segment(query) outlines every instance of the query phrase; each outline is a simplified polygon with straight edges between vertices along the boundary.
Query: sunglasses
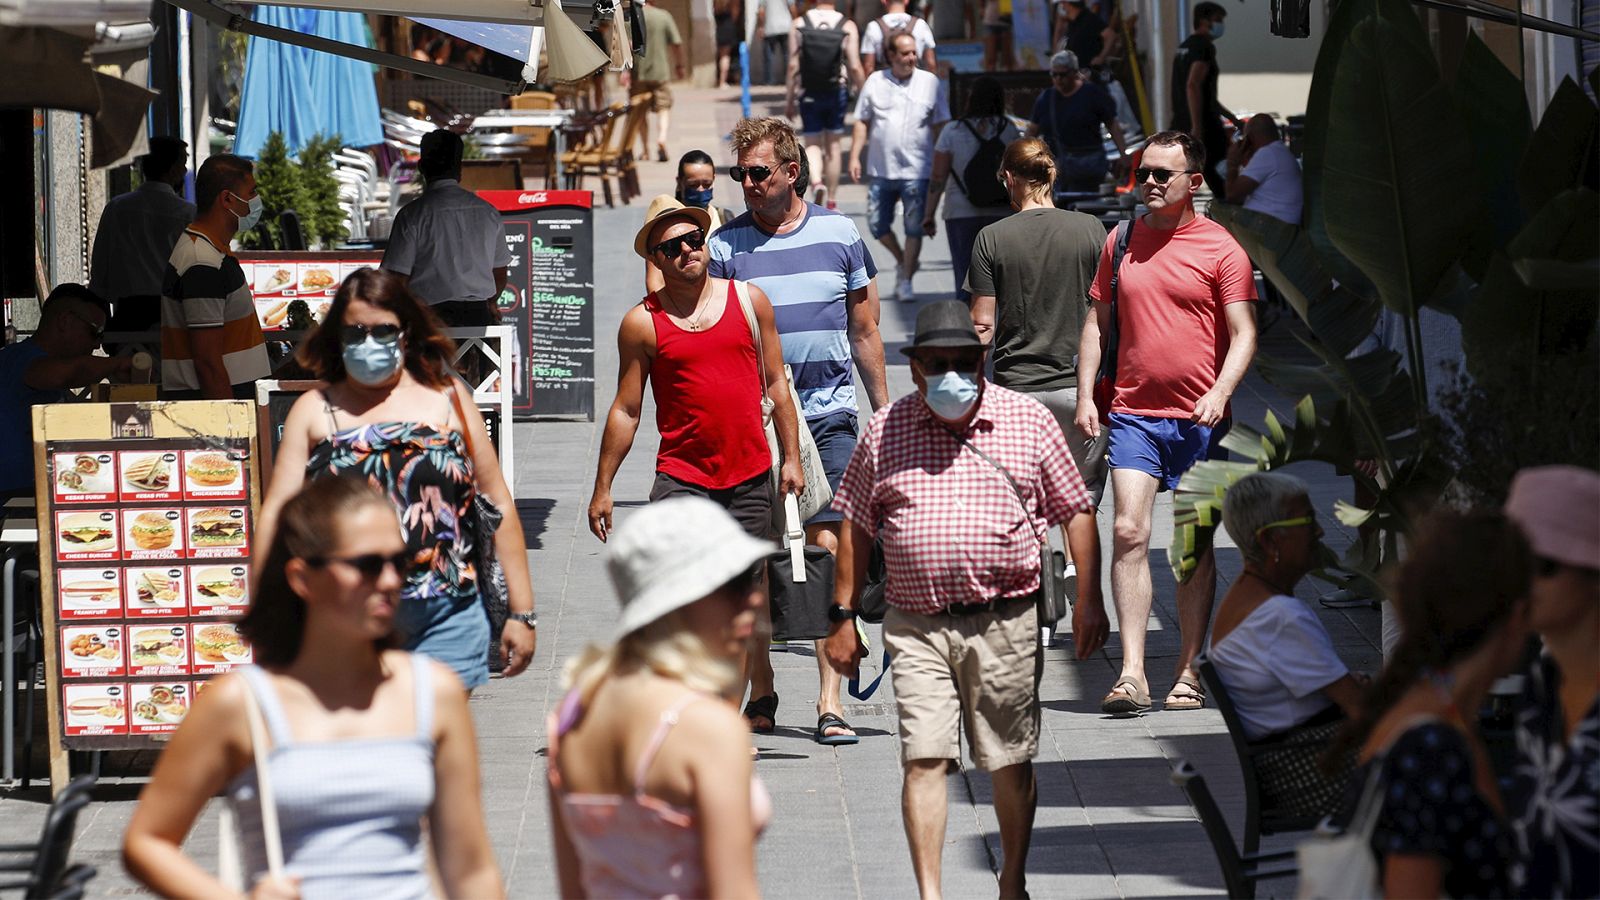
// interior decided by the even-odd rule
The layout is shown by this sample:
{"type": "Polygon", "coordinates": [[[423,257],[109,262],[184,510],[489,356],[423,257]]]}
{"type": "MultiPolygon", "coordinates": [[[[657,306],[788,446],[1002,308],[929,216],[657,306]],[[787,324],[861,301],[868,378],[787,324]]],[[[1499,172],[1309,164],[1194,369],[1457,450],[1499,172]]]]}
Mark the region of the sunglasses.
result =
{"type": "Polygon", "coordinates": [[[369,336],[379,344],[391,344],[397,341],[403,332],[400,325],[386,323],[370,326],[355,324],[341,326],[340,333],[342,343],[347,346],[361,343],[366,340],[369,336]]]}
{"type": "Polygon", "coordinates": [[[1142,183],[1147,179],[1153,179],[1156,184],[1164,185],[1176,174],[1196,174],[1200,170],[1188,169],[1179,171],[1160,168],[1152,168],[1140,167],[1135,170],[1136,183],[1142,183]]]}
{"type": "Polygon", "coordinates": [[[1071,78],[1077,74],[1075,70],[1066,70],[1062,71],[1053,71],[1049,74],[1052,80],[1059,80],[1071,78]]]}
{"type": "Polygon", "coordinates": [[[675,258],[680,255],[685,246],[692,251],[700,250],[705,244],[706,236],[703,230],[698,229],[661,242],[650,249],[651,254],[663,253],[669,258],[675,258]]]}
{"type": "Polygon", "coordinates": [[[94,338],[98,339],[102,337],[105,331],[105,326],[94,322],[88,318],[72,310],[66,310],[67,314],[81,322],[89,328],[91,333],[94,338]]]}
{"type": "Polygon", "coordinates": [[[1271,529],[1295,527],[1315,524],[1317,518],[1313,515],[1304,516],[1279,520],[1265,524],[1256,530],[1257,538],[1264,532],[1271,529]]]}
{"type": "Polygon", "coordinates": [[[392,566],[397,573],[403,574],[412,561],[412,555],[408,550],[390,555],[380,554],[366,554],[350,557],[309,557],[304,559],[307,564],[319,568],[334,562],[345,564],[357,570],[362,577],[369,580],[375,579],[382,575],[387,568],[392,566]]]}
{"type": "Polygon", "coordinates": [[[952,371],[965,374],[975,373],[980,367],[982,360],[981,353],[969,356],[961,357],[942,356],[938,357],[917,357],[917,361],[924,374],[928,376],[941,376],[952,371]]]}
{"type": "Polygon", "coordinates": [[[731,178],[742,185],[747,175],[756,184],[764,183],[769,179],[774,169],[764,166],[744,166],[734,165],[729,168],[728,172],[731,178]]]}

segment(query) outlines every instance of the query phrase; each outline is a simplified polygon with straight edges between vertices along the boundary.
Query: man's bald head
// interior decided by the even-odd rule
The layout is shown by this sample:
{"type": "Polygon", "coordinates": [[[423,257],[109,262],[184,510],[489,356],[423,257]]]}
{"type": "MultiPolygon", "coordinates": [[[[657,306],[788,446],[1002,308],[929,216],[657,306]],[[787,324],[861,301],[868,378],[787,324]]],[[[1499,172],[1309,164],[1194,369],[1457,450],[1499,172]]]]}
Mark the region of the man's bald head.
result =
{"type": "Polygon", "coordinates": [[[1252,116],[1246,123],[1246,135],[1251,138],[1256,145],[1263,145],[1281,140],[1281,134],[1275,121],[1270,114],[1263,113],[1252,116]]]}

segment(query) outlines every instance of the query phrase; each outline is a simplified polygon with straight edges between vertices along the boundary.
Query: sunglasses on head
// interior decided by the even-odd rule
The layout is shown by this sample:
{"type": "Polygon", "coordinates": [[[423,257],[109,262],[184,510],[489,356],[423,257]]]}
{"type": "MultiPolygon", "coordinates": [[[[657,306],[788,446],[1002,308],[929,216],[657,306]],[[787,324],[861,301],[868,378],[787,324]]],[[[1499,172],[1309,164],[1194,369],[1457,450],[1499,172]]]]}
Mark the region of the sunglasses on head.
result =
{"type": "Polygon", "coordinates": [[[398,340],[402,333],[400,325],[384,323],[372,326],[357,324],[342,325],[340,332],[342,343],[346,345],[351,345],[361,343],[369,336],[379,344],[391,344],[398,340]]]}
{"type": "Polygon", "coordinates": [[[775,169],[765,166],[744,166],[734,165],[729,168],[728,172],[731,178],[742,185],[748,175],[753,182],[758,184],[763,183],[769,179],[775,169]]]}
{"type": "Polygon", "coordinates": [[[404,573],[412,560],[412,554],[408,551],[402,551],[391,555],[379,554],[366,554],[350,557],[309,557],[304,560],[309,565],[319,568],[335,562],[345,564],[357,570],[360,575],[367,579],[376,579],[391,565],[399,575],[404,573]]]}
{"type": "Polygon", "coordinates": [[[703,230],[695,229],[695,230],[661,242],[650,249],[651,254],[663,253],[669,258],[675,258],[681,254],[683,247],[687,246],[691,251],[700,249],[705,245],[706,236],[703,230]]]}
{"type": "Polygon", "coordinates": [[[1147,179],[1153,179],[1156,184],[1166,184],[1175,174],[1196,174],[1200,170],[1188,169],[1179,171],[1160,168],[1152,168],[1140,167],[1135,170],[1136,183],[1142,183],[1147,179]]]}

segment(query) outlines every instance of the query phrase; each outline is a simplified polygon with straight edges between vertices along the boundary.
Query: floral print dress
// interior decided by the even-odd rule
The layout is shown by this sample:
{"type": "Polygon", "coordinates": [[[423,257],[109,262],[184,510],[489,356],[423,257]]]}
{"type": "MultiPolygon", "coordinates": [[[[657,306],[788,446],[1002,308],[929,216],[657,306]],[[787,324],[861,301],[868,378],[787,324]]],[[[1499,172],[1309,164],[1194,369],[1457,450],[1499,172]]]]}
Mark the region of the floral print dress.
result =
{"type": "Polygon", "coordinates": [[[307,479],[344,475],[362,475],[386,493],[394,503],[413,562],[406,574],[395,622],[408,650],[423,653],[453,667],[469,690],[487,681],[488,621],[479,599],[471,535],[462,534],[461,523],[473,505],[476,489],[472,462],[460,431],[443,432],[426,423],[403,421],[378,422],[340,429],[333,408],[325,403],[331,434],[312,449],[307,466],[307,479]]]}

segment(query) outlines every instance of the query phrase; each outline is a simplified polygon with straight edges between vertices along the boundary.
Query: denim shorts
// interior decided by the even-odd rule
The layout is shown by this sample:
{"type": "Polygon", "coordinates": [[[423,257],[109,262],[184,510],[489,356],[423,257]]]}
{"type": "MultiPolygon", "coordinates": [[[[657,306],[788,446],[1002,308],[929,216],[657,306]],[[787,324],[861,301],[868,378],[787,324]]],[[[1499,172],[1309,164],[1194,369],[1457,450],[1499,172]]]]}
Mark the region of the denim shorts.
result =
{"type": "Polygon", "coordinates": [[[1109,465],[1111,469],[1132,469],[1144,472],[1157,479],[1161,490],[1174,490],[1180,479],[1195,463],[1209,459],[1227,459],[1227,453],[1219,444],[1231,426],[1231,420],[1225,419],[1213,427],[1202,426],[1188,419],[1145,416],[1113,412],[1109,416],[1109,465]]]}
{"type": "Polygon", "coordinates": [[[805,135],[819,134],[823,132],[843,133],[845,114],[848,103],[847,89],[842,84],[834,94],[823,92],[819,94],[804,93],[799,100],[799,107],[802,125],[801,133],[805,135]]]}
{"type": "Polygon", "coordinates": [[[891,233],[896,202],[901,203],[903,215],[902,219],[904,234],[909,239],[922,237],[922,223],[928,184],[928,179],[906,179],[870,178],[868,185],[868,218],[870,235],[874,238],[881,238],[891,233]]]}
{"type": "MultiPolygon", "coordinates": [[[[837,491],[846,468],[858,442],[856,413],[848,411],[839,411],[806,422],[817,446],[822,464],[832,490],[837,491]]],[[[843,521],[843,515],[835,511],[830,504],[807,521],[808,525],[843,521]]]]}

